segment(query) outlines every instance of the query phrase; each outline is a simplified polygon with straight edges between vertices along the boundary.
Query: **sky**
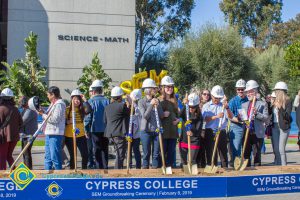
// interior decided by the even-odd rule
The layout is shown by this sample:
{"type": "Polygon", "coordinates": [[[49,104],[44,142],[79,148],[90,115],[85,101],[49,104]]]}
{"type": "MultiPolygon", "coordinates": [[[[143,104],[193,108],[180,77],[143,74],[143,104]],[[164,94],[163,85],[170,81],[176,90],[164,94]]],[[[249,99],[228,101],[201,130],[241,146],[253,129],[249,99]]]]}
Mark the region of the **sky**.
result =
{"type": "MultiPolygon", "coordinates": [[[[198,30],[200,27],[208,22],[212,22],[217,24],[218,25],[226,25],[225,19],[224,16],[219,7],[219,2],[222,0],[195,0],[195,7],[192,11],[192,15],[191,19],[192,25],[192,30],[198,30]]],[[[300,14],[300,0],[283,0],[282,17],[283,22],[287,21],[292,18],[294,18],[299,12],[300,14]]]]}

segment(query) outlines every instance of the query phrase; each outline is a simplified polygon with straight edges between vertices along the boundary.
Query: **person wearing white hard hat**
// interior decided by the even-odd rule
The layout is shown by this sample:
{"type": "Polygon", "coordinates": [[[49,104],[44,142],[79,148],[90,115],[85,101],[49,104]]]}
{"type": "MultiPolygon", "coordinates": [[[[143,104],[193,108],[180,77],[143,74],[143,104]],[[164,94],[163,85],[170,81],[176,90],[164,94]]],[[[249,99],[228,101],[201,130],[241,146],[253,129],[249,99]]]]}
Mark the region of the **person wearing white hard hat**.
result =
{"type": "Polygon", "coordinates": [[[66,106],[63,100],[61,99],[60,90],[57,86],[52,86],[48,88],[47,97],[51,104],[50,105],[47,111],[38,110],[39,114],[42,115],[44,121],[48,116],[51,109],[50,117],[49,117],[44,130],[45,138],[45,155],[44,166],[45,170],[53,170],[53,166],[55,170],[62,170],[62,150],[64,138],[65,126],[65,114],[66,106]]]}
{"type": "Polygon", "coordinates": [[[219,140],[217,148],[218,148],[219,155],[221,162],[221,168],[228,168],[228,156],[226,128],[227,127],[228,119],[232,119],[233,115],[229,108],[227,100],[222,87],[217,85],[212,88],[211,93],[212,100],[207,103],[203,106],[202,111],[203,118],[205,122],[205,128],[204,145],[206,156],[206,161],[207,161],[206,165],[211,165],[211,162],[214,162],[215,165],[217,165],[218,156],[216,156],[214,161],[211,160],[215,141],[214,142],[215,135],[218,130],[219,123],[221,124],[219,140]]]}
{"type": "Polygon", "coordinates": [[[298,140],[297,144],[298,144],[300,150],[300,90],[299,90],[297,95],[295,97],[293,105],[295,107],[296,115],[296,123],[298,127],[298,140]]]}
{"type": "Polygon", "coordinates": [[[155,98],[157,91],[157,87],[153,79],[148,78],[144,80],[142,86],[145,95],[142,99],[138,101],[138,107],[141,113],[141,121],[140,125],[142,149],[143,149],[143,156],[142,169],[149,169],[150,165],[150,156],[152,153],[152,168],[157,168],[161,166],[160,161],[160,154],[159,137],[156,131],[158,127],[157,126],[155,112],[154,108],[157,107],[159,118],[162,119],[164,115],[163,111],[159,102],[157,98],[155,98]]]}
{"type": "MultiPolygon", "coordinates": [[[[103,84],[101,80],[94,80],[91,86],[92,90],[92,97],[87,101],[91,107],[91,112],[85,117],[84,122],[84,127],[86,135],[92,140],[93,148],[93,155],[91,155],[89,150],[89,167],[94,169],[93,162],[93,157],[95,157],[96,164],[95,169],[108,169],[108,150],[109,140],[105,137],[104,133],[106,126],[104,122],[104,111],[105,107],[109,104],[109,100],[103,96],[103,84]]],[[[90,146],[87,147],[90,149],[90,146]]]]}
{"type": "MultiPolygon", "coordinates": [[[[235,87],[237,95],[230,100],[229,103],[229,107],[232,112],[234,116],[231,120],[230,127],[229,136],[230,140],[230,145],[232,152],[232,160],[235,160],[236,157],[240,157],[241,155],[241,151],[243,136],[244,135],[243,122],[240,117],[239,114],[238,110],[242,109],[242,104],[248,101],[248,99],[245,92],[246,84],[246,83],[243,79],[239,79],[236,83],[235,87]]],[[[233,162],[229,164],[233,166],[233,162]]]]}
{"type": "MultiPolygon", "coordinates": [[[[130,97],[132,100],[133,105],[134,103],[134,113],[132,117],[132,133],[133,131],[132,143],[130,153],[132,156],[132,151],[133,151],[135,160],[135,165],[136,169],[141,169],[141,161],[140,142],[140,137],[141,133],[139,130],[141,119],[141,113],[138,107],[138,102],[142,97],[142,93],[141,89],[135,89],[130,93],[130,97]]],[[[132,157],[131,155],[130,158],[130,168],[132,168],[132,157]]]]}
{"type": "Polygon", "coordinates": [[[17,107],[15,106],[14,95],[12,90],[8,88],[4,88],[1,93],[0,114],[0,148],[0,170],[6,170],[6,166],[8,162],[9,166],[11,166],[12,165],[14,161],[13,154],[14,149],[19,139],[19,135],[23,122],[22,118],[19,112],[17,107]]]}
{"type": "MultiPolygon", "coordinates": [[[[32,138],[32,135],[35,133],[38,128],[38,123],[37,118],[38,120],[38,115],[35,111],[30,109],[28,105],[28,99],[26,96],[22,96],[19,100],[19,105],[20,111],[23,121],[23,126],[21,127],[20,134],[22,150],[32,138]]],[[[32,143],[24,153],[23,156],[24,164],[30,169],[32,169],[32,155],[31,153],[32,143]]]]}
{"type": "Polygon", "coordinates": [[[287,93],[288,87],[286,83],[284,82],[277,82],[275,85],[274,90],[276,97],[273,106],[272,120],[273,124],[272,134],[271,141],[272,139],[272,144],[275,156],[275,165],[280,165],[284,166],[287,165],[287,161],[285,149],[290,131],[291,127],[291,120],[292,102],[288,96],[287,93]]]}
{"type": "Polygon", "coordinates": [[[176,146],[178,135],[178,129],[177,125],[180,121],[179,116],[177,98],[176,100],[174,89],[174,83],[173,79],[169,76],[166,76],[162,78],[161,83],[162,88],[161,89],[161,96],[159,97],[160,103],[164,112],[164,118],[162,119],[163,135],[162,133],[163,139],[163,145],[164,149],[166,166],[168,167],[170,166],[174,166],[174,154],[176,154],[176,146]]]}
{"type": "Polygon", "coordinates": [[[77,89],[72,91],[71,96],[70,107],[69,105],[66,109],[66,120],[65,139],[65,143],[69,153],[70,157],[70,169],[74,169],[75,165],[74,160],[74,154],[73,133],[73,129],[72,108],[74,104],[75,114],[75,119],[77,131],[76,132],[76,144],[82,158],[81,165],[82,163],[82,169],[87,169],[88,158],[88,154],[87,139],[85,135],[84,128],[84,118],[86,114],[84,109],[82,95],[81,91],[77,89]]]}
{"type": "Polygon", "coordinates": [[[111,103],[105,107],[104,116],[104,122],[106,125],[105,133],[105,137],[109,138],[113,142],[115,153],[116,151],[115,169],[123,169],[123,165],[126,153],[127,147],[126,134],[128,130],[130,111],[130,100],[127,100],[126,103],[122,102],[122,97],[124,94],[123,90],[119,86],[115,86],[111,91],[111,103]]]}
{"type": "Polygon", "coordinates": [[[198,153],[200,149],[200,135],[201,133],[203,120],[199,105],[200,103],[200,99],[197,93],[191,93],[188,97],[183,100],[183,103],[188,106],[183,106],[183,107],[180,111],[180,116],[183,120],[183,124],[186,124],[187,120],[187,115],[186,108],[188,107],[189,111],[188,112],[190,123],[190,125],[182,126],[182,133],[180,137],[179,146],[180,153],[183,166],[184,165],[186,165],[188,161],[187,156],[188,158],[188,136],[190,136],[191,144],[191,156],[192,164],[197,164],[197,161],[196,161],[198,153]]]}
{"type": "MultiPolygon", "coordinates": [[[[268,120],[269,115],[268,114],[268,107],[267,103],[259,99],[255,99],[255,104],[253,109],[253,113],[250,125],[249,135],[245,149],[245,151],[244,155],[245,159],[249,159],[248,165],[250,168],[251,164],[251,160],[250,158],[251,152],[252,152],[254,160],[254,166],[260,166],[261,164],[261,151],[264,139],[265,133],[265,124],[268,120]]],[[[256,98],[258,93],[258,90],[259,86],[257,82],[253,80],[249,80],[246,84],[246,88],[245,90],[249,101],[246,102],[242,104],[242,108],[246,114],[248,119],[250,116],[251,110],[251,109],[254,97],[256,98]]],[[[246,131],[246,127],[244,127],[244,132],[246,131]]],[[[247,120],[247,119],[242,119],[244,120],[242,121],[247,120]]],[[[244,137],[243,140],[245,139],[244,137]]]]}

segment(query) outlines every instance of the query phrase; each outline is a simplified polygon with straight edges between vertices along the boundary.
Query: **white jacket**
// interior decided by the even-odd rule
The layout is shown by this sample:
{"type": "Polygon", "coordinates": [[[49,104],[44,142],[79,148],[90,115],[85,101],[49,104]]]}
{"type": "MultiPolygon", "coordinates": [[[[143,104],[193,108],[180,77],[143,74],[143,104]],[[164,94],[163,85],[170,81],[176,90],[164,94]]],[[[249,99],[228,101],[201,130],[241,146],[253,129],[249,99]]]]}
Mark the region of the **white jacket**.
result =
{"type": "MultiPolygon", "coordinates": [[[[54,106],[52,109],[54,109],[51,114],[46,124],[46,126],[44,132],[45,135],[64,135],[65,129],[65,118],[66,106],[62,99],[58,99],[60,100],[57,100],[53,106],[54,106]]],[[[44,120],[47,116],[47,114],[43,114],[43,118],[44,120]]],[[[51,109],[51,105],[50,107],[51,109]]]]}

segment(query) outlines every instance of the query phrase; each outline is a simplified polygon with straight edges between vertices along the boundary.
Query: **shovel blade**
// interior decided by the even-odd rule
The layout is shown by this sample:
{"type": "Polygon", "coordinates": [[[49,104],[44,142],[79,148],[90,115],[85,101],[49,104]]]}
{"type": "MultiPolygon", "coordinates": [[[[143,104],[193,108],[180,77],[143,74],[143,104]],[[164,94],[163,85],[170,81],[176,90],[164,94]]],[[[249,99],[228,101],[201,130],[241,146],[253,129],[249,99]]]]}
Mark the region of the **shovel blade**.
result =
{"type": "Polygon", "coordinates": [[[247,166],[249,161],[250,160],[246,159],[242,162],[241,167],[239,170],[240,171],[246,170],[245,169],[247,166]]]}
{"type": "Polygon", "coordinates": [[[166,167],[166,174],[171,175],[172,173],[172,168],[170,167],[166,167]]]}
{"type": "Polygon", "coordinates": [[[215,174],[217,172],[218,168],[218,167],[214,165],[215,166],[209,166],[205,167],[204,172],[207,173],[215,174]]]}
{"type": "Polygon", "coordinates": [[[191,166],[191,174],[193,175],[197,175],[198,173],[198,168],[197,164],[195,164],[191,166]]]}
{"type": "Polygon", "coordinates": [[[183,165],[183,170],[185,174],[190,174],[190,166],[188,165],[183,165]]]}
{"type": "Polygon", "coordinates": [[[241,158],[237,157],[236,157],[234,161],[234,168],[235,170],[239,170],[241,166],[242,160],[241,162],[241,158]]]}
{"type": "Polygon", "coordinates": [[[163,167],[161,168],[164,175],[166,174],[166,169],[167,168],[163,167]]]}

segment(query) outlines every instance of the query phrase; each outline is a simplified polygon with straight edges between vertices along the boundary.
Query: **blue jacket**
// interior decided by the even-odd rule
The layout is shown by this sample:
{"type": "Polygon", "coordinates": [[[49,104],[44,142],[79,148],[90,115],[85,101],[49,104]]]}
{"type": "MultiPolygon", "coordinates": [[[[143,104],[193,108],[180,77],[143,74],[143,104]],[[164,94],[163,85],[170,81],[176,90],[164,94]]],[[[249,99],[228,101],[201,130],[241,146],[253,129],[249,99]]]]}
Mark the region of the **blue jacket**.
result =
{"type": "Polygon", "coordinates": [[[86,115],[85,119],[84,120],[84,128],[86,133],[93,132],[104,132],[106,127],[106,125],[104,122],[104,111],[105,107],[109,104],[109,100],[105,97],[101,95],[97,95],[89,99],[88,103],[91,105],[92,111],[90,114],[86,115]]]}

